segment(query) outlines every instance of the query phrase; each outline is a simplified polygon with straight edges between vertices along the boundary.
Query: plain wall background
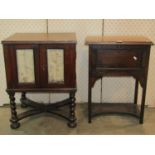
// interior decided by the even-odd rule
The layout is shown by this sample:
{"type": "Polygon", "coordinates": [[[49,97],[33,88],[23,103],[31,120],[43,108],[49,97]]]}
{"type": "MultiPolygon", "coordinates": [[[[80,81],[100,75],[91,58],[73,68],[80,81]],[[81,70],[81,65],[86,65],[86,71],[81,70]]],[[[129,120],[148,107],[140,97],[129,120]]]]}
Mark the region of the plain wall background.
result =
{"type": "MultiPolygon", "coordinates": [[[[77,90],[76,99],[79,103],[83,102],[87,102],[88,89],[88,48],[85,44],[85,40],[86,36],[91,35],[143,35],[149,38],[155,43],[155,20],[116,20],[109,19],[104,20],[99,19],[95,20],[96,19],[88,20],[84,19],[66,20],[58,20],[48,19],[48,28],[49,32],[75,32],[77,37],[77,58],[76,63],[77,85],[77,90]]],[[[110,102],[129,102],[133,101],[134,78],[103,78],[103,101],[110,102]]],[[[24,19],[20,20],[12,19],[8,20],[0,19],[0,41],[15,33],[22,32],[42,32],[46,33],[47,29],[46,20],[44,19],[24,19]]],[[[155,106],[155,94],[154,96],[155,89],[155,56],[155,50],[153,45],[151,51],[150,62],[149,67],[148,80],[146,100],[146,104],[150,106],[155,106]]],[[[6,82],[4,62],[2,44],[0,44],[0,104],[9,103],[9,98],[5,91],[6,87],[6,82]]],[[[46,102],[53,102],[61,99],[66,97],[66,94],[48,94],[42,93],[41,95],[35,94],[28,94],[29,97],[37,101],[46,102]]],[[[93,89],[93,100],[100,103],[100,81],[97,81],[93,89]]],[[[17,102],[19,102],[20,94],[16,94],[17,102]]]]}

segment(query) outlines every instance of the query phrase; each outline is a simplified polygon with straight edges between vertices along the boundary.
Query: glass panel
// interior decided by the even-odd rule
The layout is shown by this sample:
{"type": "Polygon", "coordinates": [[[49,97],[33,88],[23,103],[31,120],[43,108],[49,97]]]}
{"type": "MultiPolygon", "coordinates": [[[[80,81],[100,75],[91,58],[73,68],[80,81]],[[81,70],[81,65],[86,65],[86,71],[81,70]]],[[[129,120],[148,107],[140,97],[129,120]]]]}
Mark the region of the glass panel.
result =
{"type": "Polygon", "coordinates": [[[64,83],[64,50],[62,49],[48,49],[47,52],[48,69],[48,82],[51,83],[64,83]]]}
{"type": "Polygon", "coordinates": [[[17,61],[18,75],[18,79],[19,83],[33,83],[35,82],[34,69],[34,64],[33,49],[20,49],[16,50],[17,57],[17,61]]]}

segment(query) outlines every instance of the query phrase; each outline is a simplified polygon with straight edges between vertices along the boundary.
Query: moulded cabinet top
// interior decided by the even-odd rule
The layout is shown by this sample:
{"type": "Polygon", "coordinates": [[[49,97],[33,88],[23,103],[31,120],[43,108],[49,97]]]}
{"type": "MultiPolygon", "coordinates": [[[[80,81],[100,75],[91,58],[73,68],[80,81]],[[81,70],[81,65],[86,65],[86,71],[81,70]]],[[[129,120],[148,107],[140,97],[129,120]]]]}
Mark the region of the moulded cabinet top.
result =
{"type": "Polygon", "coordinates": [[[101,44],[118,44],[133,45],[151,45],[153,44],[152,41],[147,38],[143,36],[88,36],[85,41],[86,45],[101,44]]]}
{"type": "Polygon", "coordinates": [[[34,43],[38,44],[47,43],[76,43],[76,37],[75,33],[47,33],[49,34],[45,33],[17,33],[2,41],[3,44],[8,43],[6,44],[19,43],[34,43]]]}

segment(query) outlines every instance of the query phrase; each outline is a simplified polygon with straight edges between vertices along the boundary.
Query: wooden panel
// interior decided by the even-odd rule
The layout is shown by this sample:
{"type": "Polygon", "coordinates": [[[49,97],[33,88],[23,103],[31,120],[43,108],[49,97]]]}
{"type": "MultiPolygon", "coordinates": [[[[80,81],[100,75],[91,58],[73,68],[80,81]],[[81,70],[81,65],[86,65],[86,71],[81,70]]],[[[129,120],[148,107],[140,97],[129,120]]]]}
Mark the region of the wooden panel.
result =
{"type": "Polygon", "coordinates": [[[105,51],[100,50],[95,54],[97,55],[96,62],[97,64],[96,65],[100,67],[141,67],[141,63],[142,57],[140,56],[143,54],[139,52],[141,51],[132,51],[116,50],[103,50],[105,51]]]}
{"type": "Polygon", "coordinates": [[[9,44],[10,45],[4,45],[5,49],[4,52],[5,58],[5,62],[7,81],[7,87],[8,89],[15,88],[34,88],[39,87],[39,72],[38,67],[39,69],[39,62],[37,50],[37,46],[30,45],[17,44],[13,45],[9,44]]]}
{"type": "Polygon", "coordinates": [[[140,44],[144,45],[143,44],[145,45],[148,44],[152,44],[152,43],[148,38],[141,36],[88,36],[86,39],[85,43],[88,44],[115,44],[120,43],[118,44],[122,43],[120,44],[134,45],[140,44]]]}
{"type": "Polygon", "coordinates": [[[48,33],[50,34],[44,33],[19,33],[15,34],[11,36],[2,42],[5,44],[6,42],[7,44],[10,43],[14,43],[18,42],[18,44],[21,43],[34,43],[32,44],[37,43],[76,43],[76,38],[75,33],[48,33]]]}
{"type": "Polygon", "coordinates": [[[140,110],[139,106],[135,105],[137,104],[127,103],[108,103],[96,104],[98,103],[94,104],[93,102],[92,109],[93,109],[92,116],[95,116],[105,114],[103,115],[112,114],[125,114],[132,115],[136,117],[139,117],[140,116],[140,112],[139,108],[140,110]]]}

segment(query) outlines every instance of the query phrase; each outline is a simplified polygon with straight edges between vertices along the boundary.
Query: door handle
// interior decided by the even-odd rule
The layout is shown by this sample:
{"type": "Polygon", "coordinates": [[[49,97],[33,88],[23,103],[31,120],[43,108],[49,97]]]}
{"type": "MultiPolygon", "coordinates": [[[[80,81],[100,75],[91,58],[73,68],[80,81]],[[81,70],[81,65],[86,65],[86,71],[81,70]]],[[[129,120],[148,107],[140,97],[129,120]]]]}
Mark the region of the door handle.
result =
{"type": "Polygon", "coordinates": [[[136,61],[139,59],[135,56],[133,56],[133,59],[136,61]]]}

